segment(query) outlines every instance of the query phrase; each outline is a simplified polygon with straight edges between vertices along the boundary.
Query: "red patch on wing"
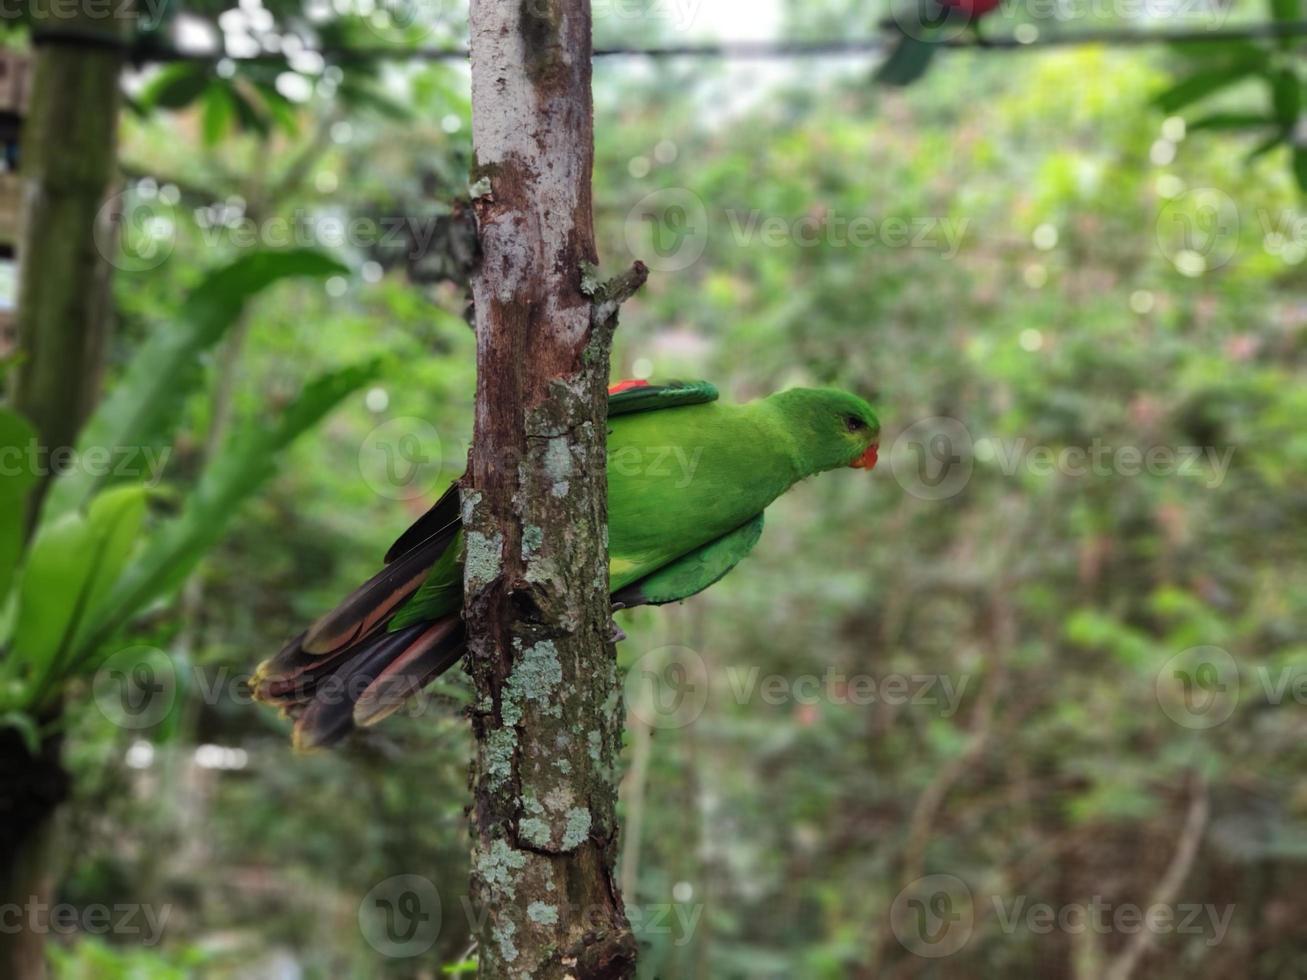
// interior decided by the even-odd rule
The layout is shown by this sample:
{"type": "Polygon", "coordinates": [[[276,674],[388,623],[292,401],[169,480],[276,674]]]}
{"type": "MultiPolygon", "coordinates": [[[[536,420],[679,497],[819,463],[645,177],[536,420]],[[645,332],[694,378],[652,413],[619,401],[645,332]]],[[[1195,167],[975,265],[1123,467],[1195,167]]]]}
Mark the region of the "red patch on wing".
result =
{"type": "Polygon", "coordinates": [[[850,465],[853,468],[870,470],[874,468],[878,461],[878,444],[872,444],[867,450],[853,461],[850,465]]]}
{"type": "Polygon", "coordinates": [[[647,380],[624,380],[609,386],[608,393],[610,396],[618,394],[628,390],[650,386],[647,380]]]}

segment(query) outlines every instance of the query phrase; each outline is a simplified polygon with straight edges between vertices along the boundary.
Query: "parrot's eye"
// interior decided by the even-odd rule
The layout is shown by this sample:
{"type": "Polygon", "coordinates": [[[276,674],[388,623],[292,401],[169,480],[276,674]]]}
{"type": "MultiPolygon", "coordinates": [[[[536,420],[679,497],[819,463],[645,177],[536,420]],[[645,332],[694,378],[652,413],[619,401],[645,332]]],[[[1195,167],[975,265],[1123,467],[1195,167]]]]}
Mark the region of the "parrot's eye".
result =
{"type": "Polygon", "coordinates": [[[850,432],[858,432],[866,429],[866,424],[860,417],[853,415],[846,415],[843,419],[846,429],[850,432]]]}

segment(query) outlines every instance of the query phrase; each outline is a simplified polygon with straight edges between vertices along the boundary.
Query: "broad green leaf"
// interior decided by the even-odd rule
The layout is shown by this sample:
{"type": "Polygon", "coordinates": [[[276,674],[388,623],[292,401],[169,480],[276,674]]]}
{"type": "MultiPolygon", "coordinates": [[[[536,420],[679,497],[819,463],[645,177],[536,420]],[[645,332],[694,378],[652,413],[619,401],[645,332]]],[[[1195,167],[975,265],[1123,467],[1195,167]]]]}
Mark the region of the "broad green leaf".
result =
{"type": "Polygon", "coordinates": [[[220,539],[227,525],[238,509],[275,471],[279,457],[294,440],[316,424],[344,398],[372,380],[380,369],[375,362],[330,372],[310,382],[274,425],[252,424],[233,436],[205,472],[180,515],[152,536],[146,549],[126,572],[111,595],[91,643],[102,640],[155,600],[165,597],[181,584],[205,553],[220,539]]]}
{"type": "Polygon", "coordinates": [[[96,568],[88,597],[87,610],[93,614],[97,612],[118,578],[135,548],[145,517],[149,489],[135,485],[114,488],[101,493],[91,502],[87,517],[96,568]]]}
{"type": "Polygon", "coordinates": [[[1242,60],[1234,63],[1197,72],[1156,96],[1154,102],[1162,111],[1170,113],[1209,96],[1259,71],[1266,62],[1263,55],[1256,60],[1242,60]]]}
{"type": "Polygon", "coordinates": [[[299,130],[298,107],[278,91],[273,83],[255,82],[250,86],[252,101],[258,101],[257,110],[263,118],[275,124],[286,133],[293,135],[299,130]]]}
{"type": "Polygon", "coordinates": [[[219,79],[209,84],[204,93],[201,125],[203,139],[206,146],[215,146],[230,129],[236,114],[233,96],[229,86],[219,79]]]}
{"type": "Polygon", "coordinates": [[[387,118],[401,122],[413,119],[413,113],[407,105],[390,97],[377,87],[359,79],[348,77],[338,85],[337,96],[343,105],[363,109],[370,109],[387,118]]]}
{"type": "Polygon", "coordinates": [[[1307,147],[1297,146],[1293,149],[1293,167],[1295,176],[1299,189],[1307,194],[1307,147]]]}
{"type": "Polygon", "coordinates": [[[250,85],[234,85],[231,90],[236,118],[241,128],[262,135],[266,135],[271,131],[265,112],[258,103],[257,94],[252,95],[250,85]]]}
{"type": "Polygon", "coordinates": [[[1244,162],[1250,164],[1278,147],[1287,141],[1289,134],[1281,130],[1279,130],[1258,144],[1246,157],[1244,162]]]}
{"type": "Polygon", "coordinates": [[[133,486],[110,490],[96,497],[85,515],[73,512],[41,528],[33,542],[21,576],[11,655],[18,657],[31,676],[47,678],[54,684],[62,683],[61,668],[70,663],[70,656],[87,627],[100,613],[105,597],[115,585],[138,539],[145,514],[146,488],[133,486]]]}
{"type": "MultiPolygon", "coordinates": [[[[1273,17],[1277,22],[1284,23],[1295,22],[1303,17],[1301,0],[1270,0],[1270,11],[1273,17]]],[[[1282,38],[1280,43],[1289,45],[1293,43],[1293,38],[1282,38]]]]}
{"type": "Polygon", "coordinates": [[[28,450],[35,442],[35,432],[25,419],[10,410],[0,408],[0,605],[7,595],[21,552],[25,530],[27,493],[36,480],[36,475],[29,461],[28,450]]]}
{"type": "MultiPolygon", "coordinates": [[[[78,442],[79,453],[94,448],[137,454],[161,453],[170,441],[183,400],[201,381],[200,356],[216,344],[239,319],[250,299],[279,280],[300,276],[323,277],[348,271],[340,263],[314,248],[279,251],[253,251],[214,271],[194,289],[180,311],[177,324],[156,329],[129,365],[124,377],[96,411],[78,442]]],[[[75,508],[110,478],[94,476],[87,468],[76,468],[58,481],[45,508],[48,515],[57,516],[75,508]]]]}
{"type": "Polygon", "coordinates": [[[1300,84],[1294,72],[1287,69],[1281,69],[1274,74],[1271,81],[1275,116],[1283,127],[1292,128],[1298,121],[1301,97],[1300,84]]]}
{"type": "Polygon", "coordinates": [[[189,105],[204,91],[210,79],[207,66],[194,63],[178,63],[166,67],[158,74],[138,97],[140,104],[145,108],[179,109],[189,105]]]}
{"type": "Polygon", "coordinates": [[[72,513],[43,527],[34,540],[19,583],[18,611],[12,643],[14,654],[33,664],[42,664],[53,656],[66,632],[75,607],[86,588],[91,567],[85,556],[89,542],[87,522],[82,514],[72,513]]]}
{"type": "Polygon", "coordinates": [[[1211,40],[1175,42],[1167,45],[1168,49],[1181,56],[1197,62],[1219,63],[1250,62],[1264,61],[1266,56],[1265,49],[1255,42],[1241,39],[1216,42],[1211,40]]]}
{"type": "Polygon", "coordinates": [[[1216,112],[1198,118],[1187,124],[1188,131],[1254,129],[1265,128],[1279,125],[1275,119],[1264,114],[1254,113],[1216,112]]]}

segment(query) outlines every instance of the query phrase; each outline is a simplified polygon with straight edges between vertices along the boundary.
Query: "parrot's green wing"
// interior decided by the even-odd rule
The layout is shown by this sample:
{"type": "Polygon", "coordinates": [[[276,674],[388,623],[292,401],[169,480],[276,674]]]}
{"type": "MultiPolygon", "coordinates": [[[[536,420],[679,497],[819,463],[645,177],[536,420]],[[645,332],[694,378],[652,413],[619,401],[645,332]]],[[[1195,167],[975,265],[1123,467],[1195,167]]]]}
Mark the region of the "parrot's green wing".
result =
{"type": "MultiPolygon", "coordinates": [[[[716,387],[705,381],[672,381],[656,385],[638,381],[623,381],[610,389],[608,418],[637,413],[716,401],[719,396],[716,387]]],[[[396,540],[385,556],[385,562],[389,564],[438,533],[452,537],[460,521],[460,499],[457,480],[446,491],[433,506],[396,540]]]]}
{"type": "Polygon", "coordinates": [[[715,386],[705,381],[671,381],[656,385],[640,382],[626,381],[614,386],[610,391],[608,418],[642,412],[706,403],[716,401],[719,395],[715,386]]]}
{"type": "Polygon", "coordinates": [[[749,522],[670,563],[635,583],[619,590],[612,597],[615,608],[627,608],[639,605],[660,605],[685,599],[710,587],[732,570],[756,545],[763,531],[764,515],[759,514],[749,522]]]}
{"type": "Polygon", "coordinates": [[[434,565],[423,584],[413,596],[389,622],[388,629],[393,632],[418,622],[436,619],[455,611],[461,606],[463,577],[462,570],[463,535],[460,527],[434,565]]]}

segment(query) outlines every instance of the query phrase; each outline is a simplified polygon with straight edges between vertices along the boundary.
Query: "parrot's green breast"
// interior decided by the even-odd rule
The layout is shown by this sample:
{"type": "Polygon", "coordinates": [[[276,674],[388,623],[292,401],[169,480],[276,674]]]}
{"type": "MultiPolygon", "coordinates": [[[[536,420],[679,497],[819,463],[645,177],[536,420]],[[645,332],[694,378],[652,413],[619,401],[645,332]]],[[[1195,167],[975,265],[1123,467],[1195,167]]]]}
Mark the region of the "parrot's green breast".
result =
{"type": "Polygon", "coordinates": [[[761,403],[739,406],[716,402],[612,419],[608,444],[610,587],[616,591],[680,556],[741,526],[760,513],[795,481],[796,474],[783,437],[776,432],[761,403]]]}

